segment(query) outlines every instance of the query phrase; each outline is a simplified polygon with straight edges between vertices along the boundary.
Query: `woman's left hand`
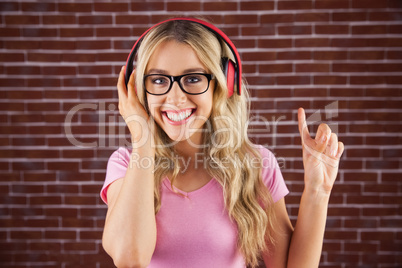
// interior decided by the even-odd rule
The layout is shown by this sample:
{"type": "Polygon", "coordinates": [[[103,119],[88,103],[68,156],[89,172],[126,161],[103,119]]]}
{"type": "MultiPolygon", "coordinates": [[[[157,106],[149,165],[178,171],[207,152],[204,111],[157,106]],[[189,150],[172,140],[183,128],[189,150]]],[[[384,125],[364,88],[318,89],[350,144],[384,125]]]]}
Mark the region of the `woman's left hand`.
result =
{"type": "Polygon", "coordinates": [[[344,150],[344,146],[342,142],[338,142],[338,138],[336,134],[331,131],[330,127],[326,124],[320,124],[317,131],[315,138],[311,137],[307,126],[305,113],[303,108],[299,108],[298,113],[298,122],[301,138],[303,150],[303,162],[305,173],[304,179],[305,183],[305,191],[314,194],[322,194],[329,195],[331,191],[337,176],[340,158],[344,150]]]}

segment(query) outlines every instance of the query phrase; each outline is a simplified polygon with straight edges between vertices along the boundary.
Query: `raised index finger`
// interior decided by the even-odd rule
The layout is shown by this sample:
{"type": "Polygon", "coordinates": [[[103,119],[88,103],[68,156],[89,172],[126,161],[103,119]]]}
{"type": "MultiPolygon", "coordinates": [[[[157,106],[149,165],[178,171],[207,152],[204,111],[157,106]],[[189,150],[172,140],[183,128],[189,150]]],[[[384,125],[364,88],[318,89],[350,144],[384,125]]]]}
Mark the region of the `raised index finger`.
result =
{"type": "Polygon", "coordinates": [[[298,111],[298,122],[299,132],[301,136],[302,142],[303,143],[311,139],[309,131],[307,125],[305,112],[303,108],[299,108],[298,111]]]}

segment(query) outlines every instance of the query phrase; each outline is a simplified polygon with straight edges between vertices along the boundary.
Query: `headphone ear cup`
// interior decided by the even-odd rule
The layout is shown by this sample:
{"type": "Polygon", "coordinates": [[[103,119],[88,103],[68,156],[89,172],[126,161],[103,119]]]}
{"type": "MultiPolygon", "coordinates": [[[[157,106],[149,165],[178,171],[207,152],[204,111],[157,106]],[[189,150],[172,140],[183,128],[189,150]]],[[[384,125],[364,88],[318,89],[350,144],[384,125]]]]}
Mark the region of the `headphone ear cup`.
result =
{"type": "Polygon", "coordinates": [[[222,65],[223,71],[226,77],[226,81],[228,90],[228,98],[232,96],[234,92],[235,83],[236,77],[236,72],[235,63],[231,60],[227,58],[222,58],[222,65]]]}

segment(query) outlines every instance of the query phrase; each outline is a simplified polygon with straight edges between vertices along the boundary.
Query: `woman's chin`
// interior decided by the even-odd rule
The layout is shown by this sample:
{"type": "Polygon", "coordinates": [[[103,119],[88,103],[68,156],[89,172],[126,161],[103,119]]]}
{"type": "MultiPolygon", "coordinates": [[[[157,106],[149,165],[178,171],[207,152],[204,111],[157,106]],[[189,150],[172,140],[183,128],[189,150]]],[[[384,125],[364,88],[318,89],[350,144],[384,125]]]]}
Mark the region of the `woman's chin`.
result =
{"type": "Polygon", "coordinates": [[[169,137],[170,141],[170,145],[178,145],[183,144],[189,145],[195,148],[200,148],[202,145],[201,141],[202,137],[202,133],[199,131],[188,132],[191,130],[186,130],[186,132],[168,132],[170,131],[165,132],[168,137],[169,137]]]}
{"type": "Polygon", "coordinates": [[[167,133],[168,136],[172,142],[181,142],[189,140],[189,138],[192,136],[187,133],[167,133]]]}

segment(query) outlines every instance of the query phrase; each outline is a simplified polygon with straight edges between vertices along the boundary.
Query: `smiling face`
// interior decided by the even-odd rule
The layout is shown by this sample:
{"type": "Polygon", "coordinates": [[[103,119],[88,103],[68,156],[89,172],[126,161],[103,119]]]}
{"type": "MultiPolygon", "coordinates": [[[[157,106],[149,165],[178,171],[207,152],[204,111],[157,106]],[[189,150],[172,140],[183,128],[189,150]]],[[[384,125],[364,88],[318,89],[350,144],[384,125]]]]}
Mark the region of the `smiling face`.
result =
{"type": "MultiPolygon", "coordinates": [[[[208,90],[202,94],[198,95],[193,95],[187,94],[181,90],[178,82],[174,82],[169,92],[163,95],[152,95],[147,93],[147,100],[150,113],[156,122],[173,141],[183,141],[191,138],[192,142],[199,144],[202,136],[200,131],[211,114],[212,108],[213,93],[215,84],[213,79],[211,81],[208,90]]],[[[202,64],[194,50],[189,45],[172,40],[161,43],[150,57],[145,74],[160,74],[173,76],[177,76],[192,73],[210,73],[208,69],[202,64]]],[[[194,77],[190,77],[190,82],[194,82],[194,77]]],[[[156,80],[155,83],[161,83],[161,80],[156,80]]]]}

